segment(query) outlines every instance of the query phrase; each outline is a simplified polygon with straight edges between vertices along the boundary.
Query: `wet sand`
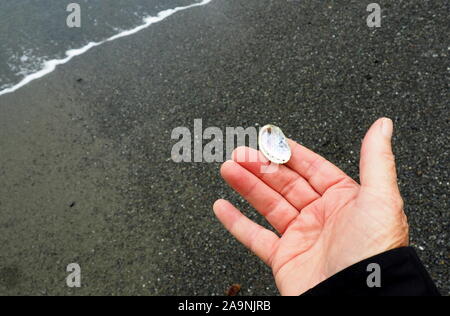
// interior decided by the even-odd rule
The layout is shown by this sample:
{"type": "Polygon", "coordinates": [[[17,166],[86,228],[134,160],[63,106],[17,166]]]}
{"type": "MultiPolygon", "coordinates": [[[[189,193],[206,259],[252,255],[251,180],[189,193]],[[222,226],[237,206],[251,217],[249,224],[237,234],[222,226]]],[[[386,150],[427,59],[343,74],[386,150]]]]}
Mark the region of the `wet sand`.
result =
{"type": "Polygon", "coordinates": [[[443,294],[449,294],[448,113],[448,49],[445,29],[448,25],[444,1],[382,2],[384,21],[380,29],[372,30],[365,25],[366,7],[358,1],[324,1],[215,0],[207,6],[180,13],[133,36],[106,44],[74,59],[51,74],[13,93],[0,98],[0,294],[62,295],[66,294],[203,295],[222,295],[231,283],[241,283],[243,295],[277,295],[270,271],[229,235],[214,218],[211,207],[216,198],[228,198],[254,219],[258,219],[254,211],[226,186],[219,176],[219,163],[175,163],[171,161],[171,131],[178,126],[193,128],[194,119],[202,118],[204,127],[255,126],[271,123],[282,126],[289,136],[318,152],[357,179],[360,142],[371,123],[380,116],[390,116],[396,123],[395,145],[401,188],[411,226],[411,240],[443,294]],[[65,284],[66,266],[73,262],[79,263],[82,270],[82,288],[70,290],[65,284]]]}

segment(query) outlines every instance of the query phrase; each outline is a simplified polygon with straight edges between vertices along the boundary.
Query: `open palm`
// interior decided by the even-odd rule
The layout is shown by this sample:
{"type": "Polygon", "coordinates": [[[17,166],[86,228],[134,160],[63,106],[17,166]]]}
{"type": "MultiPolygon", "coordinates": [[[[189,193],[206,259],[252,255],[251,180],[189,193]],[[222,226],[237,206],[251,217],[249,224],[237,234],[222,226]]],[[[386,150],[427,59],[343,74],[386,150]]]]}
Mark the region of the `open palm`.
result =
{"type": "Polygon", "coordinates": [[[251,221],[227,201],[219,199],[214,206],[215,215],[233,235],[272,268],[277,286],[283,295],[299,295],[340,271],[360,261],[388,250],[408,245],[408,226],[403,210],[403,204],[396,181],[395,163],[390,144],[392,133],[392,122],[388,119],[380,119],[371,127],[363,142],[360,167],[361,185],[354,181],[338,168],[320,156],[291,140],[292,159],[285,165],[279,166],[278,171],[271,173],[261,173],[263,165],[269,164],[262,154],[246,147],[239,147],[233,154],[233,160],[225,162],[221,169],[222,175],[227,182],[263,215],[270,224],[275,228],[279,235],[251,221]],[[259,159],[249,159],[257,155],[259,159]]]}

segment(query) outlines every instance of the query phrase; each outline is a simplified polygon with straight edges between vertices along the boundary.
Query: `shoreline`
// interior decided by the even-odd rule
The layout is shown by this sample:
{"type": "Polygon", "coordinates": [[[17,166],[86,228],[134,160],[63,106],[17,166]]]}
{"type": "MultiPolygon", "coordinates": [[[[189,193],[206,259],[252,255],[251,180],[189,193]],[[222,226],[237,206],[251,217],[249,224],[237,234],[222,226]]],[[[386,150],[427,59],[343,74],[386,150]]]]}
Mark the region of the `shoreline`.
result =
{"type": "Polygon", "coordinates": [[[39,79],[49,74],[55,70],[57,66],[68,63],[73,58],[81,55],[93,48],[114,40],[129,36],[141,31],[149,27],[153,24],[158,23],[170,16],[178,12],[201,6],[209,4],[212,0],[202,0],[202,2],[192,4],[188,6],[174,8],[161,11],[155,16],[149,16],[143,19],[144,24],[137,26],[132,29],[123,31],[99,42],[90,42],[86,45],[80,48],[67,50],[65,54],[67,56],[62,59],[56,59],[45,61],[42,68],[39,71],[26,75],[24,79],[17,83],[0,91],[0,96],[7,94],[12,93],[25,86],[32,81],[39,79]]]}

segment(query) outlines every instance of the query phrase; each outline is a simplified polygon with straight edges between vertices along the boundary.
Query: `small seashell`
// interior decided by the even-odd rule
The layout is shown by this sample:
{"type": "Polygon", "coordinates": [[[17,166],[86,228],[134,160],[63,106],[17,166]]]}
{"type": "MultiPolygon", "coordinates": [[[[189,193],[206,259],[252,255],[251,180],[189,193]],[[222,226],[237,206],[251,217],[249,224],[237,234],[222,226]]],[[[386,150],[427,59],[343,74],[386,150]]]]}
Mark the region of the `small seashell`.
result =
{"type": "Polygon", "coordinates": [[[260,150],[267,159],[274,163],[281,164],[287,163],[291,157],[291,150],[288,143],[287,139],[280,128],[276,126],[270,124],[266,125],[260,129],[258,142],[260,150]]]}

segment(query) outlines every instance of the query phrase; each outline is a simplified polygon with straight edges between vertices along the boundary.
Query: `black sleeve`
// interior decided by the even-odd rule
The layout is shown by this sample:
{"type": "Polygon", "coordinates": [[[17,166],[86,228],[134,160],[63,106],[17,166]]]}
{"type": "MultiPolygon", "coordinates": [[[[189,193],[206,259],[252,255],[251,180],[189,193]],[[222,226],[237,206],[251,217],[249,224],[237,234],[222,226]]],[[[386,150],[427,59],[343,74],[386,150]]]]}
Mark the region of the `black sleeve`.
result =
{"type": "Polygon", "coordinates": [[[409,247],[405,247],[388,251],[365,260],[351,266],[331,277],[303,294],[305,296],[326,296],[337,295],[360,296],[438,296],[440,295],[437,289],[413,248],[409,247]],[[372,269],[368,269],[369,265],[374,263],[379,265],[379,281],[376,285],[380,287],[369,287],[367,279],[370,279],[370,285],[373,286],[373,280],[372,269]]]}

